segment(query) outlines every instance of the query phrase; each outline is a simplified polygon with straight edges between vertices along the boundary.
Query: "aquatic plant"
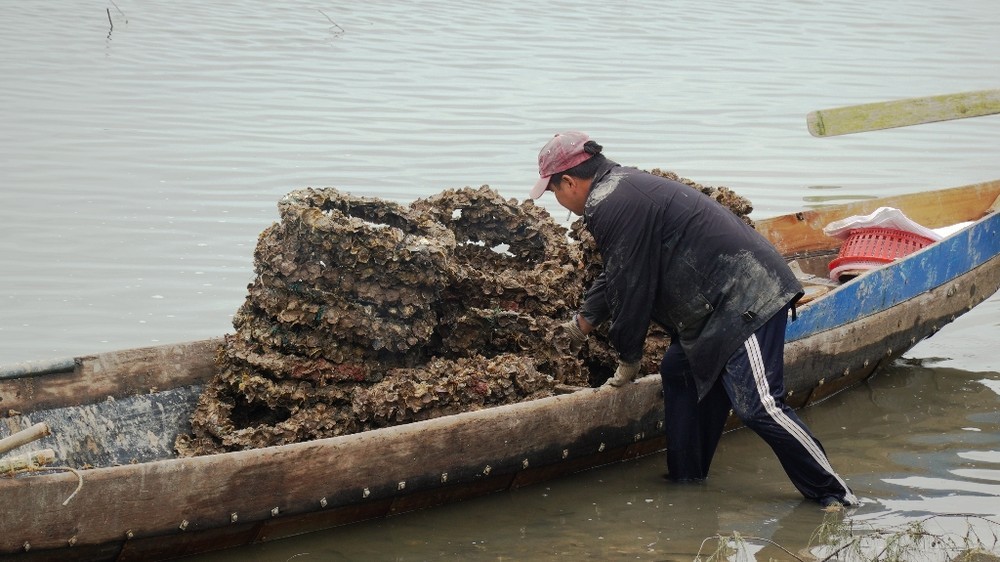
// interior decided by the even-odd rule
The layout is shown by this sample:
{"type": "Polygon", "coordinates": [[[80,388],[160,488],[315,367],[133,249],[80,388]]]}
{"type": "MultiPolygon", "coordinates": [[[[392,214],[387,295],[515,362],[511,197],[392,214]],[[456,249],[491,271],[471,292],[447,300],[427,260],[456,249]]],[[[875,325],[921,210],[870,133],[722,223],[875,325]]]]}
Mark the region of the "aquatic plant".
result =
{"type": "MultiPolygon", "coordinates": [[[[862,522],[844,516],[843,510],[833,510],[826,513],[823,520],[810,537],[807,545],[797,550],[765,538],[746,535],[734,531],[729,535],[715,535],[704,540],[694,560],[698,562],[739,561],[757,561],[754,545],[770,545],[780,550],[790,559],[806,562],[1000,562],[1000,523],[980,516],[969,514],[937,514],[895,526],[878,526],[876,522],[862,522]],[[944,529],[930,531],[930,524],[944,520],[964,519],[964,533],[950,532],[944,529]],[[702,552],[711,547],[713,539],[716,549],[703,559],[702,552]]],[[[777,560],[771,556],[766,560],[777,560]]]]}

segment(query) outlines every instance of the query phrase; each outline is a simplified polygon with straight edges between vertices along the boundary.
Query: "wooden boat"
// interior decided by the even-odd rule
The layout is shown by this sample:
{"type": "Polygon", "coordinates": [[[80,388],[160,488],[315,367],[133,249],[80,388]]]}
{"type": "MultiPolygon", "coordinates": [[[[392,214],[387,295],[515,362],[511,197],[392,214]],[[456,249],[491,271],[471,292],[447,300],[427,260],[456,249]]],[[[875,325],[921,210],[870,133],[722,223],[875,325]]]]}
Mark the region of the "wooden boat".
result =
{"type": "MultiPolygon", "coordinates": [[[[33,445],[54,448],[61,462],[87,470],[26,473],[0,478],[0,560],[158,560],[270,540],[524,486],[572,472],[653,453],[664,449],[659,376],[648,376],[621,389],[599,388],[345,436],[269,448],[190,458],[174,458],[172,440],[184,427],[203,384],[213,376],[217,339],[84,356],[56,363],[13,366],[0,371],[0,407],[50,424],[54,434],[33,445]]],[[[824,292],[798,309],[798,320],[789,324],[786,355],[788,400],[795,408],[814,403],[859,382],[988,297],[1000,288],[1000,180],[963,187],[827,207],[759,221],[757,227],[824,292]],[[822,228],[833,220],[869,213],[878,206],[894,206],[929,228],[976,221],[939,242],[831,289],[824,278],[840,241],[823,235],[822,228]]]]}

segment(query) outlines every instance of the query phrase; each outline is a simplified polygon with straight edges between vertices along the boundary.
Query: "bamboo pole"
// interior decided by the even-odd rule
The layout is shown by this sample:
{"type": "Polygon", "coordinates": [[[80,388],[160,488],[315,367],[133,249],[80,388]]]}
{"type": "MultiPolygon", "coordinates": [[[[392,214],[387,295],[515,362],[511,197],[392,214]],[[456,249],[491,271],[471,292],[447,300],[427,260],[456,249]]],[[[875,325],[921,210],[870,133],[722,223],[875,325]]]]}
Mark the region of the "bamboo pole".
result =
{"type": "Polygon", "coordinates": [[[815,111],[807,114],[807,127],[812,136],[825,137],[934,122],[995,114],[1000,113],[1000,89],[940,95],[872,103],[815,111]]]}
{"type": "Polygon", "coordinates": [[[6,438],[0,439],[0,454],[5,453],[16,448],[51,434],[51,431],[46,423],[41,422],[18,432],[6,438]]]}
{"type": "Polygon", "coordinates": [[[41,467],[55,461],[55,452],[51,449],[43,449],[20,455],[0,459],[0,473],[6,473],[27,470],[41,467]]]}

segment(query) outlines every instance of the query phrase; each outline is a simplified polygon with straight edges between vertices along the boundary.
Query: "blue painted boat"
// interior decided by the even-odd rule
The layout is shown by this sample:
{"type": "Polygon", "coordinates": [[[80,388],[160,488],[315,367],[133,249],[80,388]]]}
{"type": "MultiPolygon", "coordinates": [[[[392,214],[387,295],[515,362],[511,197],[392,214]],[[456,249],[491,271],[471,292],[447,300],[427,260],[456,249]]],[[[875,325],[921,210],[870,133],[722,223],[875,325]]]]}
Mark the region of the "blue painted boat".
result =
{"type": "MultiPolygon", "coordinates": [[[[174,457],[174,437],[190,429],[187,424],[203,385],[214,375],[217,339],[91,355],[62,361],[12,366],[0,369],[1,437],[33,423],[48,422],[54,434],[11,453],[46,447],[77,472],[44,470],[0,477],[0,560],[160,560],[271,540],[524,486],[592,467],[646,455],[664,449],[659,376],[650,375],[622,388],[573,389],[561,395],[356,434],[282,446],[189,458],[174,457]]],[[[820,208],[761,221],[756,226],[799,269],[812,299],[798,308],[799,319],[789,324],[786,352],[788,401],[795,406],[809,405],[859,382],[994,293],[1000,288],[1000,180],[964,187],[820,208]],[[941,241],[838,286],[827,282],[827,264],[836,256],[840,241],[823,235],[823,226],[845,217],[866,214],[881,206],[895,207],[929,229],[973,221],[941,241]]]]}
{"type": "Polygon", "coordinates": [[[828,263],[835,257],[841,240],[823,235],[823,226],[850,216],[866,215],[880,207],[895,207],[926,228],[936,229],[971,223],[942,240],[838,286],[798,308],[798,319],[788,324],[786,339],[786,383],[791,395],[788,402],[800,406],[820,400],[871,375],[879,366],[896,359],[915,345],[995,293],[1000,285],[1000,219],[998,205],[1000,182],[996,181],[962,187],[833,206],[761,221],[756,227],[807,274],[803,280],[808,290],[812,282],[827,290],[828,263]]]}

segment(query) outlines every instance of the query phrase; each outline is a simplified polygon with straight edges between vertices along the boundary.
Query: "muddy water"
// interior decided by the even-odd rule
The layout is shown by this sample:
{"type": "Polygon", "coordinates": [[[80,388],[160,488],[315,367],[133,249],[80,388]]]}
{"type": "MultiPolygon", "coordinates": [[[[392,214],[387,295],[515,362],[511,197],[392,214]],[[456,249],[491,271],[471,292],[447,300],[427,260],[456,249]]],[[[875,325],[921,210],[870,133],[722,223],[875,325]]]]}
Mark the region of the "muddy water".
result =
{"type": "MultiPolygon", "coordinates": [[[[457,186],[489,184],[506,196],[522,198],[533,181],[536,151],[558,129],[586,129],[605,145],[608,156],[629,164],[670,169],[708,185],[726,185],[755,202],[757,218],[826,203],[996,179],[998,116],[826,139],[811,138],[803,118],[813,108],[995,87],[1000,68],[1000,18],[992,0],[958,0],[950,3],[870,2],[658,2],[540,4],[518,0],[472,8],[462,2],[303,4],[295,2],[79,2],[60,1],[8,5],[0,25],[0,364],[215,336],[227,332],[252,278],[252,253],[259,233],[277,218],[276,201],[294,188],[326,186],[406,202],[457,186]]],[[[481,500],[215,556],[204,560],[455,559],[690,559],[703,537],[736,529],[801,548],[820,518],[813,506],[801,504],[756,436],[738,432],[725,437],[710,482],[700,487],[670,487],[659,481],[663,459],[651,458],[481,500]]],[[[865,503],[853,516],[887,524],[961,510],[1000,519],[999,364],[992,350],[1000,339],[1000,297],[996,296],[907,355],[911,362],[803,414],[865,503]]],[[[545,201],[557,218],[566,217],[551,198],[545,201]]]]}

